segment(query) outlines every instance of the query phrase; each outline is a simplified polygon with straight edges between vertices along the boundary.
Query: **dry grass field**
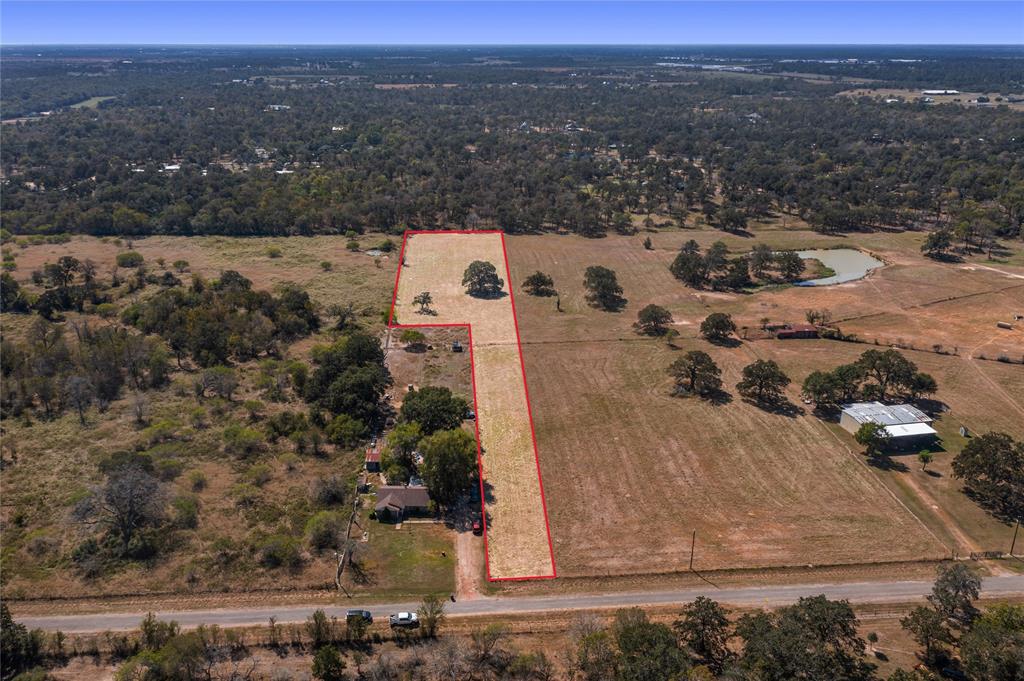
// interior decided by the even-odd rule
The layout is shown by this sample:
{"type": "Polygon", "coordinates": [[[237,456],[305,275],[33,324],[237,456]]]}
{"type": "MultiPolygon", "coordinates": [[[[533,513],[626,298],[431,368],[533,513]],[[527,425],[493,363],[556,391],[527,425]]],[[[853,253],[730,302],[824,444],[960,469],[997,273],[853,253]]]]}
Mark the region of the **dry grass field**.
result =
{"type": "Polygon", "coordinates": [[[512,300],[508,295],[493,299],[470,298],[461,283],[464,270],[474,259],[493,263],[507,281],[502,235],[495,233],[473,235],[461,234],[412,235],[406,241],[394,312],[399,324],[471,324],[476,401],[487,514],[488,569],[491,579],[523,578],[554,575],[543,497],[533,441],[525,379],[521,365],[512,300]],[[434,314],[420,314],[411,300],[423,290],[432,293],[434,314]]]}
{"type": "MultiPolygon", "coordinates": [[[[913,487],[904,481],[918,472],[915,461],[904,472],[870,469],[850,435],[809,413],[771,414],[741,400],[734,389],[742,367],[758,358],[777,359],[793,380],[787,395],[800,408],[799,385],[810,371],[852,360],[871,345],[823,341],[748,341],[734,348],[715,347],[698,338],[699,322],[712,311],[730,312],[740,325],[758,326],[760,318],[801,323],[807,308],[829,308],[836,318],[889,314],[892,325],[878,331],[896,334],[915,347],[958,346],[961,357],[909,351],[910,357],[939,381],[938,397],[952,410],[939,421],[941,431],[955,431],[960,420],[975,430],[1001,429],[1020,435],[1021,367],[964,358],[975,348],[994,344],[995,320],[1013,306],[1019,269],[1015,264],[991,264],[1009,273],[928,262],[917,253],[920,235],[883,233],[833,238],[796,230],[762,230],[751,240],[708,231],[652,233],[653,250],[644,250],[641,236],[587,240],[575,237],[511,237],[507,240],[514,285],[536,270],[552,275],[561,294],[561,313],[550,298],[519,297],[520,323],[559,573],[565,577],[667,572],[687,569],[692,530],[698,531],[694,567],[700,570],[816,564],[838,564],[937,558],[954,549],[991,548],[1004,528],[964,497],[947,473],[950,457],[963,444],[951,440],[937,458],[939,476],[913,487]],[[879,256],[889,264],[863,281],[825,288],[778,287],[747,294],[695,291],[674,280],[666,268],[681,243],[692,237],[705,246],[721,238],[738,254],[760,240],[780,249],[855,244],[879,256]],[[733,399],[725,405],[670,397],[666,366],[683,351],[697,347],[708,352],[723,369],[723,380],[733,399]],[[582,270],[596,263],[615,269],[629,303],[621,313],[600,312],[585,305],[582,270]],[[650,302],[669,308],[681,335],[675,350],[662,341],[640,337],[630,328],[638,310],[650,302]],[[947,323],[935,300],[967,294],[947,323]],[[959,534],[942,529],[952,515],[959,534]],[[938,517],[930,501],[945,508],[946,517],[938,517]]],[[[1017,342],[1011,334],[1000,349],[1016,353],[1017,342]]],[[[851,321],[840,324],[844,331],[868,334],[851,321]]]]}
{"type": "MultiPolygon", "coordinates": [[[[175,371],[170,386],[148,392],[147,424],[135,424],[127,391],[103,413],[90,408],[85,427],[70,410],[55,420],[4,419],[4,466],[0,485],[2,523],[3,597],[10,599],[46,599],[122,595],[184,594],[201,600],[213,593],[228,603],[244,592],[332,590],[336,562],[331,552],[304,551],[302,564],[292,569],[267,569],[255,564],[248,543],[261,532],[283,531],[303,541],[304,523],[310,512],[310,491],[316,479],[339,474],[353,481],[362,464],[363,451],[330,447],[321,457],[295,452],[287,437],[271,445],[261,457],[261,485],[251,483],[256,466],[222,453],[222,429],[233,422],[261,429],[243,410],[244,400],[262,398],[257,384],[258,360],[237,365],[241,383],[232,402],[205,401],[206,425],[191,426],[189,413],[198,406],[192,388],[197,371],[175,371]],[[175,456],[184,470],[170,485],[173,495],[194,495],[199,507],[197,527],[176,532],[174,544],[158,559],[133,562],[97,579],[85,579],[66,557],[88,532],[70,517],[75,503],[102,478],[96,464],[111,452],[135,446],[146,439],[147,426],[165,422],[175,426],[175,456]],[[201,472],[207,484],[193,491],[189,478],[201,472]]],[[[255,289],[272,289],[280,282],[301,283],[324,309],[332,303],[353,303],[361,327],[382,331],[397,265],[397,252],[378,257],[346,250],[344,237],[272,239],[192,238],[162,237],[136,240],[130,247],[144,255],[150,270],[161,271],[156,259],[189,261],[189,276],[216,277],[231,268],[252,280],[255,289]]],[[[372,524],[369,542],[361,547],[362,574],[348,588],[363,595],[389,596],[452,589],[453,577],[452,546],[451,532],[442,526],[409,523],[401,532],[372,524]]],[[[68,243],[9,248],[18,256],[15,277],[31,290],[31,271],[66,254],[93,260],[102,279],[108,277],[116,255],[129,249],[126,242],[77,237],[68,243]]],[[[398,352],[389,358],[399,380],[448,385],[463,395],[469,392],[469,361],[463,358],[457,367],[447,354],[398,352]]],[[[326,329],[285,348],[285,357],[307,359],[314,344],[330,343],[333,338],[326,329]]],[[[3,314],[3,336],[18,339],[30,325],[33,316],[3,314]]],[[[306,409],[300,400],[266,404],[267,413],[306,409]]],[[[152,286],[118,300],[120,307],[159,289],[152,286]]],[[[384,237],[375,235],[361,239],[364,250],[380,244],[384,237]]],[[[93,316],[89,323],[106,323],[93,316]]]]}

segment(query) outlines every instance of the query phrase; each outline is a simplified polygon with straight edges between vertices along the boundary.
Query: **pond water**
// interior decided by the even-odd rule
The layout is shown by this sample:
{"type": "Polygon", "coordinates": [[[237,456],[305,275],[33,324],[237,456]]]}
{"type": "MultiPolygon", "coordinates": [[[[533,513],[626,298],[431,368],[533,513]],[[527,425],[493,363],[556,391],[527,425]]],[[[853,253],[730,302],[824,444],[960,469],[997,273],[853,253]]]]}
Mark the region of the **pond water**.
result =
{"type": "Polygon", "coordinates": [[[868,272],[884,265],[883,262],[859,250],[844,248],[840,249],[817,249],[798,251],[798,255],[805,259],[812,258],[820,261],[826,266],[835,271],[835,275],[823,278],[798,282],[799,286],[820,286],[843,283],[863,278],[868,272]]]}

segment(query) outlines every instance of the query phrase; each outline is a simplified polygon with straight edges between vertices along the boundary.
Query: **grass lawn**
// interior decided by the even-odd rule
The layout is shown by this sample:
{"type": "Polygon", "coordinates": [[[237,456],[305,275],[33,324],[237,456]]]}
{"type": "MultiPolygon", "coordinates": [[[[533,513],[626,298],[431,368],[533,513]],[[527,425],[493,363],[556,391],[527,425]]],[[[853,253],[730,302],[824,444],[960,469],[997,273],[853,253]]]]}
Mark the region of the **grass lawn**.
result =
{"type": "MultiPolygon", "coordinates": [[[[440,523],[406,522],[399,526],[370,519],[369,514],[374,497],[365,497],[358,524],[369,534],[368,542],[360,543],[357,549],[357,569],[346,572],[346,586],[356,595],[383,599],[434,593],[446,596],[455,590],[455,555],[452,531],[440,523]]],[[[353,527],[353,537],[360,534],[358,527],[353,527]]]]}

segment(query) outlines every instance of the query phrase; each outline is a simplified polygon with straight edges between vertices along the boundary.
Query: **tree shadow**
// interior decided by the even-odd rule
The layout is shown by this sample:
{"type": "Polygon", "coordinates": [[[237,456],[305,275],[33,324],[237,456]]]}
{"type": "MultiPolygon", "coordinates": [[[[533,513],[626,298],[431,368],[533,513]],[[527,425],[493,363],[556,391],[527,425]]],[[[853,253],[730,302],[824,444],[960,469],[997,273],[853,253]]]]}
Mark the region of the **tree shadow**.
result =
{"type": "Polygon", "coordinates": [[[950,263],[960,263],[964,262],[964,258],[956,253],[950,252],[943,253],[939,253],[931,255],[926,255],[926,257],[937,262],[950,263]]]}
{"type": "Polygon", "coordinates": [[[741,346],[743,341],[732,337],[726,337],[724,338],[707,338],[706,340],[714,346],[726,348],[735,348],[741,346]]]}
{"type": "Polygon", "coordinates": [[[475,292],[467,292],[470,297],[483,300],[496,300],[501,299],[509,295],[505,290],[498,290],[497,291],[475,292]]]}
{"type": "Polygon", "coordinates": [[[935,416],[948,410],[948,405],[943,401],[931,398],[925,398],[923,397],[913,401],[919,408],[930,416],[935,416]]]}
{"type": "Polygon", "coordinates": [[[598,301],[591,301],[590,303],[591,307],[607,312],[621,312],[626,306],[628,302],[626,298],[619,296],[614,299],[610,299],[604,302],[598,301]]]}
{"type": "Polygon", "coordinates": [[[493,486],[485,480],[483,484],[484,491],[483,495],[483,499],[485,504],[491,504],[495,503],[496,499],[493,486]]]}
{"type": "Polygon", "coordinates": [[[428,308],[421,308],[414,313],[417,314],[431,316],[435,316],[438,314],[435,310],[428,308]]]}
{"type": "Polygon", "coordinates": [[[741,229],[732,230],[720,228],[718,229],[723,232],[730,235],[739,237],[744,238],[752,238],[756,235],[753,232],[745,228],[741,229]]]}
{"type": "Polygon", "coordinates": [[[766,412],[791,418],[806,414],[804,409],[787,399],[776,400],[772,401],[758,400],[750,398],[744,398],[744,401],[757,407],[766,412]]]}
{"type": "Polygon", "coordinates": [[[359,560],[351,558],[347,564],[347,570],[353,583],[363,586],[372,586],[378,581],[374,578],[373,574],[366,569],[359,560]]]}
{"type": "Polygon", "coordinates": [[[872,456],[867,458],[868,465],[874,468],[885,471],[906,472],[910,470],[907,465],[885,454],[872,456]]]}
{"type": "Polygon", "coordinates": [[[708,402],[714,406],[723,406],[733,402],[733,396],[727,391],[720,389],[710,391],[705,395],[703,396],[708,402]]]}
{"type": "Polygon", "coordinates": [[[1002,500],[992,498],[976,490],[965,484],[962,488],[963,493],[987,512],[1002,523],[1009,524],[1013,523],[1018,519],[1013,505],[1002,500]]]}
{"type": "Polygon", "coordinates": [[[925,473],[929,476],[935,478],[939,478],[943,477],[941,472],[933,470],[927,469],[926,468],[925,473]]]}

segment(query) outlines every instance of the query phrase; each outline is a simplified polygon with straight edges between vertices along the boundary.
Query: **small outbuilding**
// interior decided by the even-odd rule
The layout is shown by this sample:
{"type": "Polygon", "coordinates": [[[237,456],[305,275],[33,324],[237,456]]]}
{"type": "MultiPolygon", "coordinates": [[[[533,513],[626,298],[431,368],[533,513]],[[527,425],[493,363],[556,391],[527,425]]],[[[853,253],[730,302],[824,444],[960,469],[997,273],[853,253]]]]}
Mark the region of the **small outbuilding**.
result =
{"type": "Polygon", "coordinates": [[[904,449],[919,448],[931,444],[937,436],[937,432],[929,425],[933,420],[924,412],[910,404],[885,405],[878,401],[854,403],[843,405],[840,418],[840,425],[846,430],[854,434],[864,423],[873,423],[883,426],[889,438],[889,447],[893,449],[904,449]]]}
{"type": "Polygon", "coordinates": [[[814,325],[808,324],[788,324],[776,331],[776,338],[781,339],[806,338],[818,338],[818,329],[814,325]]]}
{"type": "Polygon", "coordinates": [[[380,472],[381,468],[381,452],[379,447],[374,447],[367,450],[364,461],[364,465],[367,472],[380,472]]]}
{"type": "Polygon", "coordinates": [[[427,488],[422,485],[406,485],[404,486],[380,486],[377,491],[377,501],[374,508],[377,519],[383,522],[393,521],[398,522],[412,515],[422,515],[429,512],[430,500],[427,488]]]}

